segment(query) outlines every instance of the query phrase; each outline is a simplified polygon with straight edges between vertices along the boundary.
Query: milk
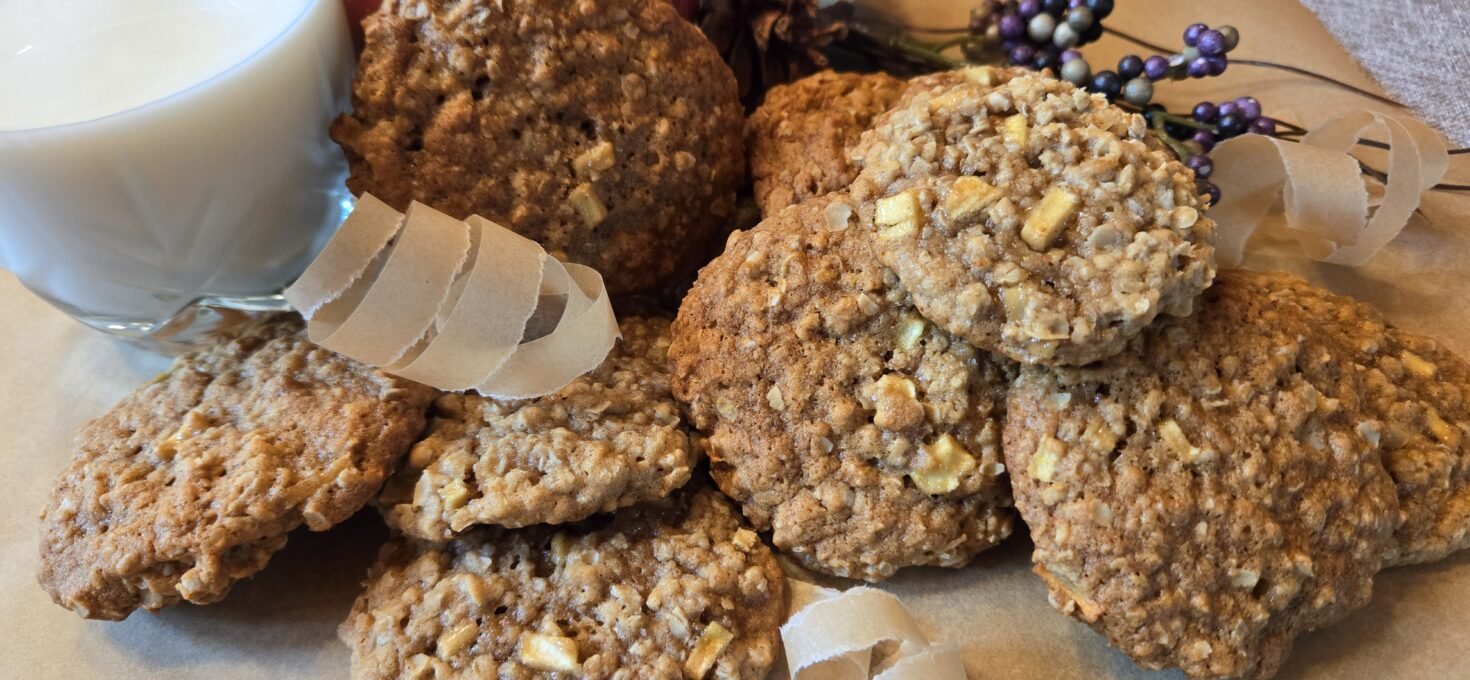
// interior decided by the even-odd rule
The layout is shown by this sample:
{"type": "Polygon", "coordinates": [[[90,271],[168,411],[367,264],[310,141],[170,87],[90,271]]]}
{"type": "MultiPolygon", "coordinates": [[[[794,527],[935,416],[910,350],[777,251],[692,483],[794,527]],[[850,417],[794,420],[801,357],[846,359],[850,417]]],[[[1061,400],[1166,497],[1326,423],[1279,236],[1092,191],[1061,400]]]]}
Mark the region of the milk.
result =
{"type": "Polygon", "coordinates": [[[345,108],[353,60],[341,0],[0,0],[0,265],[14,272],[29,288],[93,326],[146,331],[200,297],[247,298],[272,294],[299,273],[343,216],[345,161],[326,135],[331,120],[345,108]]]}

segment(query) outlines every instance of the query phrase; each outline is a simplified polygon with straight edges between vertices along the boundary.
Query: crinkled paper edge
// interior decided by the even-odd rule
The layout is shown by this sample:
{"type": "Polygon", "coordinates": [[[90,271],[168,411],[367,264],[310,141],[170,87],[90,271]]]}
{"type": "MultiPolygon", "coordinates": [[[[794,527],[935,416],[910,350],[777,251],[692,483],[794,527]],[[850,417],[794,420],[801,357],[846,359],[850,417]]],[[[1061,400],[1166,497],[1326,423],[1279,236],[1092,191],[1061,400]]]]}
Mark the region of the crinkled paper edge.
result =
{"type": "Polygon", "coordinates": [[[932,644],[924,635],[908,611],[896,596],[868,586],[838,591],[791,578],[791,616],[781,629],[789,676],[793,680],[960,680],[966,678],[959,650],[951,644],[932,644]]]}
{"type": "Polygon", "coordinates": [[[1366,263],[1401,232],[1420,203],[1422,193],[1438,183],[1448,169],[1449,158],[1445,141],[1428,126],[1410,117],[1362,110],[1346,112],[1311,131],[1299,143],[1258,135],[1245,135],[1223,142],[1212,151],[1213,182],[1221,188],[1222,200],[1209,211],[1218,226],[1216,252],[1219,263],[1229,268],[1240,265],[1248,242],[1280,199],[1284,207],[1286,227],[1308,257],[1321,262],[1355,267],[1366,263]],[[1381,197],[1372,199],[1357,159],[1348,153],[1367,132],[1381,129],[1388,134],[1388,180],[1381,197]]]}
{"type": "Polygon", "coordinates": [[[404,215],[367,193],[325,248],[283,296],[308,319],[308,335],[316,344],[405,378],[450,391],[472,390],[495,399],[521,399],[551,394],[601,363],[620,335],[602,275],[588,267],[560,262],[534,242],[479,216],[462,222],[415,202],[404,215]],[[528,324],[539,309],[558,318],[547,334],[523,343],[528,324]]]}

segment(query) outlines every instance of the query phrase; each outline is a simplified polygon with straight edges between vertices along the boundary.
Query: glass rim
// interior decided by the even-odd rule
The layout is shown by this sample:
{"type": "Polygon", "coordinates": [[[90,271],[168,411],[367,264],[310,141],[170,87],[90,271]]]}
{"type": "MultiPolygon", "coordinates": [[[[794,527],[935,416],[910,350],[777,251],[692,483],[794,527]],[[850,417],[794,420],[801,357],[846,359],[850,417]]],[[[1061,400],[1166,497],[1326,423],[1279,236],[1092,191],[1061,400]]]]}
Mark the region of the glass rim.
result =
{"type": "Polygon", "coordinates": [[[109,113],[82,120],[57,124],[20,128],[10,128],[0,127],[0,136],[34,133],[65,129],[98,123],[140,112],[176,99],[182,98],[203,89],[233,73],[243,69],[258,57],[276,45],[299,25],[309,12],[319,3],[334,4],[334,0],[302,0],[302,9],[276,35],[235,63],[199,81],[179,90],[146,102],[109,113]]]}

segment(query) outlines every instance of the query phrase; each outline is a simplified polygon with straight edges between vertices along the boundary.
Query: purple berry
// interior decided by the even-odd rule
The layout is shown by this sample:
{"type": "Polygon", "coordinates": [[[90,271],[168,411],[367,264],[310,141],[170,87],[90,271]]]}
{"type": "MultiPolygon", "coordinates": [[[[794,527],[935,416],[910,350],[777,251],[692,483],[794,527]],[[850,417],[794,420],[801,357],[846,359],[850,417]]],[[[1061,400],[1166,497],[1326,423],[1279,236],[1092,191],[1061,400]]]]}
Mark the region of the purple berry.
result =
{"type": "Polygon", "coordinates": [[[1208,101],[1201,101],[1195,105],[1192,112],[1192,116],[1196,121],[1207,124],[1212,123],[1218,118],[1219,113],[1217,107],[1212,103],[1208,101]]]}
{"type": "Polygon", "coordinates": [[[998,31],[1000,36],[1004,39],[1013,39],[1022,37],[1025,33],[1026,29],[1025,22],[1018,16],[1014,14],[1006,14],[1001,16],[998,22],[998,31]]]}
{"type": "Polygon", "coordinates": [[[1219,187],[1213,183],[1206,180],[1202,180],[1197,183],[1197,189],[1202,196],[1207,196],[1209,200],[1208,205],[1213,206],[1219,203],[1221,195],[1219,187]]]}
{"type": "Polygon", "coordinates": [[[1201,23],[1195,23],[1187,27],[1183,35],[1184,44],[1190,47],[1196,46],[1199,36],[1205,31],[1209,30],[1208,25],[1201,23]]]}
{"type": "Polygon", "coordinates": [[[1198,130],[1191,136],[1190,140],[1198,144],[1204,153],[1210,152],[1215,146],[1217,142],[1217,138],[1212,132],[1205,130],[1198,130]]]}
{"type": "Polygon", "coordinates": [[[1234,114],[1238,114],[1239,110],[1238,102],[1232,100],[1230,101],[1222,102],[1218,107],[1218,115],[1221,117],[1234,114]]]}
{"type": "Polygon", "coordinates": [[[1144,65],[1144,72],[1149,79],[1156,81],[1164,79],[1168,74],[1169,66],[1168,61],[1165,57],[1158,55],[1154,55],[1145,60],[1144,65]]]}
{"type": "Polygon", "coordinates": [[[1252,97],[1247,96],[1236,99],[1236,102],[1239,112],[1244,120],[1248,122],[1252,122],[1260,117],[1262,112],[1262,107],[1258,100],[1252,97]]]}
{"type": "Polygon", "coordinates": [[[1240,39],[1240,35],[1237,29],[1232,26],[1226,25],[1217,29],[1222,35],[1225,41],[1225,52],[1233,51],[1238,45],[1240,39]]]}
{"type": "Polygon", "coordinates": [[[1076,30],[1068,23],[1063,22],[1056,26],[1051,40],[1052,44],[1061,49],[1070,49],[1080,43],[1080,36],[1076,30]]]}
{"type": "Polygon", "coordinates": [[[1093,13],[1095,20],[1100,21],[1110,15],[1114,8],[1114,4],[1113,0],[1087,0],[1086,5],[1093,13]]]}
{"type": "Polygon", "coordinates": [[[1078,57],[1063,62],[1059,74],[1062,79],[1078,87],[1084,87],[1090,82],[1091,76],[1090,66],[1084,58],[1078,57]]]}
{"type": "Polygon", "coordinates": [[[1210,177],[1213,167],[1211,160],[1206,156],[1201,154],[1197,154],[1189,157],[1186,161],[1186,165],[1195,172],[1196,177],[1203,179],[1210,177]]]}
{"type": "Polygon", "coordinates": [[[1021,0],[1018,5],[1017,12],[1022,19],[1028,20],[1041,12],[1042,6],[1040,0],[1021,0]]]}
{"type": "Polygon", "coordinates": [[[1205,57],[1210,64],[1209,75],[1216,76],[1223,74],[1227,68],[1228,62],[1227,58],[1224,55],[1218,56],[1205,57]]]}
{"type": "Polygon", "coordinates": [[[1122,88],[1122,95],[1125,101],[1141,107],[1150,103],[1154,93],[1153,83],[1145,78],[1137,77],[1127,81],[1122,88]]]}
{"type": "Polygon", "coordinates": [[[1203,78],[1210,75],[1210,65],[1207,57],[1198,57],[1188,63],[1187,70],[1188,75],[1193,78],[1203,78]]]}
{"type": "Polygon", "coordinates": [[[1238,112],[1233,112],[1221,116],[1217,124],[1220,137],[1228,138],[1237,136],[1243,132],[1246,128],[1247,123],[1243,121],[1238,112]]]}
{"type": "Polygon", "coordinates": [[[1073,49],[1067,49],[1060,54],[1060,62],[1064,64],[1075,59],[1083,58],[1079,50],[1073,49]]]}
{"type": "Polygon", "coordinates": [[[1069,0],[1067,5],[1071,8],[1084,7],[1086,6],[1086,0],[1069,0]]]}
{"type": "Polygon", "coordinates": [[[1090,28],[1094,22],[1094,18],[1091,11],[1085,7],[1074,7],[1067,12],[1066,17],[1066,23],[1080,33],[1084,32],[1090,28]]]}
{"type": "Polygon", "coordinates": [[[1051,43],[1057,26],[1056,19],[1049,14],[1042,13],[1032,17],[1027,23],[1027,33],[1032,40],[1039,44],[1051,43]]]}
{"type": "Polygon", "coordinates": [[[1110,100],[1114,98],[1120,93],[1122,86],[1122,81],[1118,74],[1112,71],[1106,70],[1097,72],[1093,77],[1090,89],[1091,91],[1102,94],[1110,100]]]}
{"type": "Polygon", "coordinates": [[[1274,136],[1276,133],[1276,124],[1274,120],[1268,117],[1260,117],[1250,123],[1249,132],[1256,134],[1268,136],[1274,136]]]}
{"type": "Polygon", "coordinates": [[[1067,10],[1067,0],[1043,0],[1043,7],[1044,11],[1059,18],[1067,10]]]}
{"type": "Polygon", "coordinates": [[[1200,33],[1197,37],[1195,45],[1202,55],[1209,56],[1214,56],[1222,54],[1226,51],[1226,41],[1224,36],[1219,31],[1213,30],[1207,30],[1200,33]]]}
{"type": "Polygon", "coordinates": [[[1142,73],[1144,68],[1144,62],[1139,56],[1130,54],[1123,57],[1118,61],[1117,72],[1120,77],[1126,81],[1139,77],[1142,73]]]}
{"type": "Polygon", "coordinates": [[[1032,66],[1035,70],[1054,69],[1059,65],[1058,54],[1047,51],[1041,51],[1036,54],[1033,60],[1032,66]]]}
{"type": "Polygon", "coordinates": [[[1009,50],[1009,55],[1011,63],[1016,65],[1029,66],[1032,61],[1035,57],[1035,49],[1029,45],[1025,44],[1020,44],[1009,50]]]}
{"type": "Polygon", "coordinates": [[[1095,20],[1086,30],[1082,31],[1077,45],[1083,45],[1095,42],[1103,35],[1103,26],[1100,20],[1095,20]]]}

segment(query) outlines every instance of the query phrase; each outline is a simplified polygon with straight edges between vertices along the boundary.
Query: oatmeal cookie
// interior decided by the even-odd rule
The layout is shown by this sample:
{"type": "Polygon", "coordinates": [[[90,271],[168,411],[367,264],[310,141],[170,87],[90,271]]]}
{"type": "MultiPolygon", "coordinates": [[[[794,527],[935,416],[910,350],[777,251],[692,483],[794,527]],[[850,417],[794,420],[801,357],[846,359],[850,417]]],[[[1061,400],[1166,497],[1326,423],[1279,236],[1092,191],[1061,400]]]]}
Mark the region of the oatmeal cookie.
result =
{"type": "Polygon", "coordinates": [[[742,113],[734,77],[709,41],[662,0],[512,0],[470,3],[447,0],[388,0],[366,23],[366,44],[353,87],[353,112],[336,120],[331,134],[344,148],[353,171],[347,185],[356,193],[369,192],[401,210],[416,199],[458,218],[481,214],[543,244],[553,255],[599,269],[614,293],[651,288],[695,269],[700,254],[733,213],[736,187],[743,178],[742,113]]]}
{"type": "Polygon", "coordinates": [[[899,98],[905,86],[903,81],[881,72],[865,74],[823,71],[792,83],[778,86],[768,92],[763,104],[751,114],[745,126],[746,147],[756,200],[764,216],[771,216],[781,209],[809,198],[845,189],[857,175],[848,158],[848,152],[876,116],[886,110],[899,98]]]}
{"type": "Polygon", "coordinates": [[[816,571],[878,581],[909,565],[958,566],[1010,535],[1012,514],[999,444],[1001,408],[1013,365],[952,337],[921,318],[895,277],[869,251],[870,235],[858,229],[855,209],[844,194],[829,194],[782,211],[753,230],[733,235],[723,255],[705,267],[675,321],[671,355],[675,396],[687,403],[694,424],[707,434],[713,475],[723,490],[738,501],[756,528],[773,530],[775,546],[816,571]]]}
{"type": "MultiPolygon", "coordinates": [[[[962,84],[988,89],[997,88],[1016,78],[1031,76],[1035,74],[1031,69],[1019,66],[1003,67],[987,65],[983,66],[972,66],[944,71],[938,71],[916,76],[908,80],[902,94],[888,110],[908,107],[917,96],[929,97],[936,90],[940,90],[962,84]]],[[[860,161],[866,151],[857,151],[855,143],[854,148],[849,150],[849,157],[856,156],[855,160],[860,161]]],[[[875,118],[874,123],[880,122],[875,118]]]]}
{"type": "Polygon", "coordinates": [[[442,394],[433,406],[427,435],[413,447],[406,463],[385,487],[379,503],[389,524],[413,537],[442,542],[478,523],[517,527],[531,524],[571,522],[646,500],[663,498],[687,482],[697,458],[684,431],[679,409],[670,392],[667,359],[669,320],[628,316],[620,322],[623,338],[599,367],[551,395],[529,400],[500,401],[470,394],[442,394]]]}
{"type": "Polygon", "coordinates": [[[764,678],[778,657],[779,627],[784,617],[785,580],[773,554],[715,491],[687,491],[664,501],[622,510],[611,518],[580,525],[518,529],[482,528],[440,546],[397,539],[383,550],[339,635],[353,650],[353,676],[364,680],[414,677],[479,678],[583,677],[588,678],[764,678]]]}
{"type": "Polygon", "coordinates": [[[894,269],[925,317],[980,348],[997,351],[1025,363],[1078,366],[1116,353],[1159,314],[1188,315],[1193,299],[1213,280],[1214,223],[1203,215],[1192,171],[1147,140],[1144,119],[1108,104],[1105,99],[1043,75],[1026,75],[992,85],[950,77],[926,87],[912,84],[902,104],[879,117],[852,153],[861,170],[850,191],[856,200],[878,204],[862,227],[877,233],[874,249],[880,261],[894,269]]]}
{"type": "Polygon", "coordinates": [[[242,336],[178,360],[168,372],[132,393],[105,415],[82,428],[72,462],[61,477],[42,516],[39,581],[56,602],[88,618],[122,620],[138,607],[154,610],[185,600],[202,605],[222,599],[234,583],[259,571],[299,524],[319,532],[349,517],[374,495],[422,428],[432,389],[387,376],[308,342],[299,322],[278,317],[247,330],[242,336]]]}
{"type": "Polygon", "coordinates": [[[1377,310],[1362,302],[1333,294],[1292,275],[1228,272],[1234,287],[1251,287],[1257,295],[1290,293],[1309,313],[1314,327],[1339,344],[1341,355],[1363,371],[1365,395],[1363,431],[1382,448],[1384,462],[1397,487],[1404,522],[1388,557],[1391,565],[1431,562],[1470,546],[1470,364],[1432,339],[1388,325],[1377,310]]]}
{"type": "Polygon", "coordinates": [[[1414,564],[1438,560],[1470,546],[1470,364],[1431,338],[1389,327],[1386,342],[1365,360],[1368,370],[1369,414],[1379,419],[1384,428],[1381,437],[1385,463],[1397,486],[1404,517],[1390,561],[1393,565],[1414,564]]]}
{"type": "Polygon", "coordinates": [[[1373,577],[1393,544],[1400,511],[1393,484],[1364,428],[1362,371],[1342,356],[1315,326],[1311,302],[1245,274],[1221,277],[1190,317],[1161,319],[1134,340],[1122,354],[1087,368],[1024,367],[1010,394],[1004,446],[1018,508],[1035,542],[1034,561],[1058,608],[1092,625],[1143,667],[1176,666],[1198,678],[1265,678],[1273,676],[1297,635],[1331,623],[1369,601],[1373,577]]]}

